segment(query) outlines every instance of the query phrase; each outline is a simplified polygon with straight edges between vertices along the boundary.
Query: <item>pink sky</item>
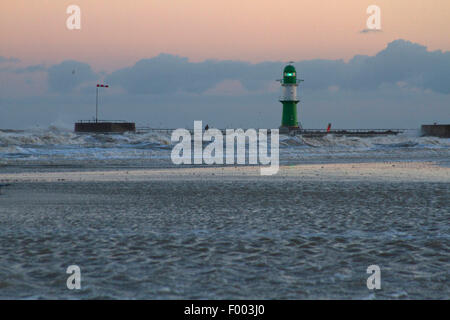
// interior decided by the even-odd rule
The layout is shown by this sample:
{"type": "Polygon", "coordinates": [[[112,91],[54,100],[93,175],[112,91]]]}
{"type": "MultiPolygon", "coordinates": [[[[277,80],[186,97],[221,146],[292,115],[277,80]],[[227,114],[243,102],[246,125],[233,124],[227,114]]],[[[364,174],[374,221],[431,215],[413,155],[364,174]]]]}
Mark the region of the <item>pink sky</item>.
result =
{"type": "Polygon", "coordinates": [[[285,61],[321,58],[328,59],[348,59],[357,54],[374,54],[384,48],[388,42],[400,38],[426,45],[429,50],[450,50],[450,1],[446,0],[368,0],[347,0],[343,1],[323,0],[135,0],[70,0],[2,0],[0,4],[0,56],[20,58],[25,64],[43,63],[51,64],[70,59],[87,62],[96,70],[103,69],[110,70],[129,65],[143,58],[149,58],[164,52],[188,57],[192,61],[201,61],[207,59],[227,59],[257,62],[268,60],[278,60],[285,61]],[[366,9],[371,3],[381,7],[381,33],[360,33],[366,26],[366,9]],[[66,27],[66,9],[71,3],[81,7],[81,30],[70,31],[66,27]]]}

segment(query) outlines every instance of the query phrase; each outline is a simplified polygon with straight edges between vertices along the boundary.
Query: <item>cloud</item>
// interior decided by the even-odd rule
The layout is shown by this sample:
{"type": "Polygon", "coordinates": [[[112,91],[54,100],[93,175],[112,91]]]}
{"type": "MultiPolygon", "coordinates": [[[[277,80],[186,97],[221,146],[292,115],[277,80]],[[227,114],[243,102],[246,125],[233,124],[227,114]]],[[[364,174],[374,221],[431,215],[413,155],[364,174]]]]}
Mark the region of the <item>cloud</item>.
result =
{"type": "MultiPolygon", "coordinates": [[[[357,55],[347,63],[342,60],[309,60],[299,61],[295,63],[299,76],[305,80],[302,86],[312,89],[326,89],[332,86],[338,86],[342,89],[355,90],[367,90],[376,89],[386,83],[394,84],[402,81],[408,86],[431,90],[438,93],[450,94],[450,52],[430,51],[424,46],[403,40],[397,40],[388,44],[386,48],[374,56],[357,55]]],[[[115,71],[107,77],[107,81],[114,85],[122,86],[127,92],[134,94],[171,94],[179,92],[187,92],[200,94],[212,89],[222,82],[235,80],[240,82],[247,91],[261,91],[276,79],[281,77],[281,71],[285,63],[279,62],[268,62],[253,64],[237,61],[219,61],[209,60],[198,63],[189,62],[187,58],[166,54],[162,54],[154,58],[140,60],[134,66],[115,71]]]]}
{"type": "Polygon", "coordinates": [[[229,96],[244,95],[250,93],[243,86],[239,80],[225,80],[219,83],[214,87],[205,91],[204,94],[218,96],[222,96],[226,95],[229,96]]]}
{"type": "MultiPolygon", "coordinates": [[[[90,86],[93,79],[104,78],[114,88],[121,88],[128,94],[172,95],[177,93],[202,94],[218,93],[224,90],[230,95],[250,94],[269,90],[281,75],[285,62],[266,62],[254,64],[240,61],[228,61],[208,60],[201,62],[191,62],[185,57],[167,54],[161,54],[155,57],[138,61],[133,66],[119,69],[109,74],[103,75],[94,72],[88,64],[72,60],[68,60],[48,68],[42,65],[35,65],[22,68],[14,68],[10,66],[0,68],[0,72],[28,73],[35,72],[48,72],[48,88],[54,92],[65,93],[77,90],[81,93],[91,91],[82,89],[90,86]],[[232,83],[242,85],[241,89],[224,89],[224,83],[228,86],[232,83]]],[[[417,88],[450,95],[450,52],[430,51],[423,45],[403,40],[395,40],[374,56],[356,55],[349,61],[320,59],[299,61],[295,63],[299,77],[305,80],[301,86],[306,89],[319,90],[337,87],[341,90],[374,90],[386,84],[391,85],[402,83],[402,88],[417,88]]],[[[0,58],[4,61],[12,61],[16,58],[0,58]]]]}
{"type": "Polygon", "coordinates": [[[72,91],[76,88],[83,83],[97,79],[98,75],[94,72],[88,64],[72,60],[66,60],[59,64],[51,66],[48,70],[48,80],[49,88],[53,91],[63,93],[67,93],[72,91]]]}
{"type": "Polygon", "coordinates": [[[0,63],[16,63],[20,62],[20,59],[12,57],[7,58],[2,56],[0,56],[0,63]]]}
{"type": "Polygon", "coordinates": [[[337,84],[341,89],[355,90],[374,90],[385,84],[394,84],[401,82],[407,87],[414,87],[424,89],[429,89],[435,92],[446,94],[450,94],[450,59],[450,52],[430,51],[424,46],[403,40],[397,40],[388,44],[386,48],[374,56],[357,55],[347,63],[341,60],[313,60],[296,62],[297,70],[305,80],[304,86],[313,89],[322,89],[337,84]]]}
{"type": "Polygon", "coordinates": [[[47,69],[44,65],[40,64],[41,65],[33,65],[22,68],[15,68],[13,71],[13,72],[18,74],[23,73],[42,72],[46,72],[47,70],[47,69]]]}
{"type": "Polygon", "coordinates": [[[450,86],[447,85],[450,81],[450,52],[434,51],[428,51],[426,47],[418,44],[403,40],[397,40],[388,44],[387,48],[383,50],[373,57],[368,57],[359,61],[350,61],[348,67],[350,73],[348,78],[342,80],[348,88],[355,89],[364,89],[377,87],[384,83],[394,84],[400,81],[406,83],[407,86],[412,86],[423,89],[428,89],[439,93],[450,94],[450,86]]]}
{"type": "Polygon", "coordinates": [[[328,91],[332,93],[335,93],[339,91],[339,86],[333,85],[328,87],[328,91]]]}
{"type": "Polygon", "coordinates": [[[173,94],[179,92],[187,92],[200,94],[214,87],[225,80],[239,80],[246,88],[259,87],[258,73],[255,66],[245,62],[233,61],[221,61],[209,60],[198,63],[189,62],[187,58],[166,54],[161,54],[156,57],[149,59],[144,59],[137,62],[134,66],[118,70],[114,72],[106,78],[106,81],[112,85],[119,85],[126,89],[129,93],[140,94],[173,94]]]}

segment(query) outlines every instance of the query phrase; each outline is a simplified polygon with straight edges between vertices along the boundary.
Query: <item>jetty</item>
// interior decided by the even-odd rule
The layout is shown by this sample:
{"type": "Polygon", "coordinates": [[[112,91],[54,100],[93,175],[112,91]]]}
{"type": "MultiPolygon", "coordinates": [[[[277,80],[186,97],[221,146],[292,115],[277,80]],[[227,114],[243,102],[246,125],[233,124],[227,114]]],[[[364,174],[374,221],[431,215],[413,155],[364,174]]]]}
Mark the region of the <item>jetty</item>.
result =
{"type": "Polygon", "coordinates": [[[134,132],[136,131],[136,127],[134,122],[128,122],[121,120],[80,120],[75,123],[74,131],[77,133],[115,133],[134,132]]]}
{"type": "Polygon", "coordinates": [[[450,124],[434,124],[432,125],[423,125],[421,126],[421,130],[422,136],[434,136],[444,138],[450,138],[450,124]]]}
{"type": "MultiPolygon", "coordinates": [[[[331,130],[323,129],[294,129],[288,130],[282,127],[279,132],[281,134],[285,134],[293,136],[314,137],[322,137],[327,135],[344,136],[367,137],[377,136],[384,135],[396,135],[407,131],[411,131],[416,129],[335,129],[331,130]]],[[[137,127],[135,132],[138,134],[142,134],[154,132],[165,133],[170,134],[177,129],[163,128],[137,127]]],[[[227,129],[218,129],[225,135],[227,129]]],[[[189,134],[194,134],[194,129],[186,129],[191,133],[189,134]]],[[[266,133],[271,134],[271,129],[268,129],[266,133]]],[[[256,129],[254,130],[258,131],[261,129],[256,129]]],[[[230,130],[236,130],[235,128],[230,130]]],[[[248,129],[242,129],[245,131],[248,129]]]]}

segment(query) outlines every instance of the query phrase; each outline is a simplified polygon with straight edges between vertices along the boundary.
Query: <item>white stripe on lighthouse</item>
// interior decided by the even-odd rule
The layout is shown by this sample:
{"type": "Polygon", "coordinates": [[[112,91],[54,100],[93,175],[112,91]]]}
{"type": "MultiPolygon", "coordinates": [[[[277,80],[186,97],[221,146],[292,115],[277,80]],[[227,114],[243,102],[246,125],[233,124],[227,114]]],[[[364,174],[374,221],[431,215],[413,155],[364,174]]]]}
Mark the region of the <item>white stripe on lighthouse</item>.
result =
{"type": "Polygon", "coordinates": [[[288,85],[284,84],[283,87],[282,100],[287,101],[293,101],[297,100],[297,85],[293,84],[294,85],[288,85]]]}

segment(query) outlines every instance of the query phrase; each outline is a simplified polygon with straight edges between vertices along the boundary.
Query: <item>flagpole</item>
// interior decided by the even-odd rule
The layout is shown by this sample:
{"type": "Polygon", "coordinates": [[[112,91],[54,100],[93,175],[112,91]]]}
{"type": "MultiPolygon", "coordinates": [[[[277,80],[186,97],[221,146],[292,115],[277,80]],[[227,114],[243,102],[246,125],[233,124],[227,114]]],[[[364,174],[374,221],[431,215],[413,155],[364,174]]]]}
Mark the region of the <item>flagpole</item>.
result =
{"type": "Polygon", "coordinates": [[[97,84],[96,91],[96,116],[95,121],[98,122],[98,86],[97,84]]]}
{"type": "Polygon", "coordinates": [[[98,122],[98,99],[99,87],[105,88],[109,88],[109,85],[97,84],[96,91],[96,111],[95,122],[98,122]]]}

